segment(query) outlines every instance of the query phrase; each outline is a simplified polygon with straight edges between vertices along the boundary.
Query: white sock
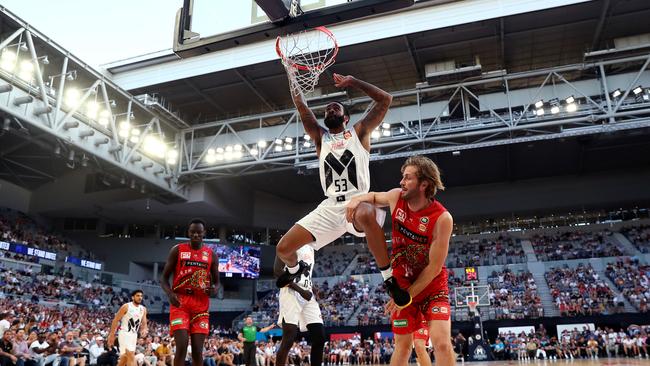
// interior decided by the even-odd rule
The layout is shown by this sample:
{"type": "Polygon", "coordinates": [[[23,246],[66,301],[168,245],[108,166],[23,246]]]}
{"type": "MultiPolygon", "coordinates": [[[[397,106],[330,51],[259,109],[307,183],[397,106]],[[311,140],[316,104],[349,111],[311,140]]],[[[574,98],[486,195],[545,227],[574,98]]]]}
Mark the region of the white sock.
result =
{"type": "Polygon", "coordinates": [[[287,266],[288,271],[290,274],[294,274],[298,272],[299,268],[300,267],[298,263],[295,266],[291,267],[287,266]]]}
{"type": "Polygon", "coordinates": [[[393,276],[393,272],[391,267],[387,268],[389,269],[382,270],[380,271],[383,279],[384,281],[388,279],[393,276]]]}

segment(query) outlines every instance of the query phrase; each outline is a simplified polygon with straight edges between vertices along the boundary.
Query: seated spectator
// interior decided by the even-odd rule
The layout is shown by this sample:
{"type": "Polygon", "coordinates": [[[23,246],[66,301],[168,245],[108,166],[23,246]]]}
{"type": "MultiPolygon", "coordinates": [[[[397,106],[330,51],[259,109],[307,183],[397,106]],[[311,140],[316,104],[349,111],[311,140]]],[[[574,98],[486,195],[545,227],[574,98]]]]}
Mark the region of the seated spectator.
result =
{"type": "Polygon", "coordinates": [[[606,231],[594,233],[589,233],[578,231],[542,236],[536,235],[530,240],[538,260],[545,261],[566,260],[588,258],[619,256],[626,254],[624,248],[614,242],[611,231],[606,231]]]}

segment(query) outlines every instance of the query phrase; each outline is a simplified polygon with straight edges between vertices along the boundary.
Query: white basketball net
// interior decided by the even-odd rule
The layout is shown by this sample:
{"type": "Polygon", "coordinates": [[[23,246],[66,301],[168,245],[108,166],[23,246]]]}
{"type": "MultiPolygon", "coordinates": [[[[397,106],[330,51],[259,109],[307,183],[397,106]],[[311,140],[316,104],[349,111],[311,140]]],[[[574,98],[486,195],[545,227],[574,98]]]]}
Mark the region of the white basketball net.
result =
{"type": "Polygon", "coordinates": [[[338,46],[332,33],[326,27],[318,27],[313,29],[287,35],[283,37],[278,37],[276,41],[276,50],[287,72],[289,79],[290,88],[293,95],[306,94],[312,92],[317,84],[320,76],[326,69],[334,63],[338,50],[338,46]]]}

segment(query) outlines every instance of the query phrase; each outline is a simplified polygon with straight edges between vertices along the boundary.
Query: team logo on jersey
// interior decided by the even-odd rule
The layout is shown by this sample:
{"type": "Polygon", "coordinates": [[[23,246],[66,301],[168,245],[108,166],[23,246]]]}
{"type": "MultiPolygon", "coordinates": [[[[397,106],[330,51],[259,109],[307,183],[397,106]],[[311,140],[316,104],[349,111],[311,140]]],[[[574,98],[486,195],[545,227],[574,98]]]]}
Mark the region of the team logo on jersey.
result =
{"type": "Polygon", "coordinates": [[[419,231],[424,232],[426,232],[427,228],[427,225],[423,224],[419,224],[419,228],[418,226],[419,231]]]}
{"type": "Polygon", "coordinates": [[[207,329],[208,327],[207,323],[206,322],[202,322],[199,324],[201,328],[207,329]]]}
{"type": "Polygon", "coordinates": [[[181,252],[180,255],[180,259],[190,259],[191,257],[191,253],[187,252],[181,252]]]}
{"type": "Polygon", "coordinates": [[[400,208],[398,208],[395,215],[397,220],[401,222],[405,222],[406,218],[406,213],[400,208]]]}
{"type": "Polygon", "coordinates": [[[349,190],[348,183],[355,188],[358,188],[356,162],[353,153],[349,150],[345,150],[342,154],[340,159],[336,158],[331,152],[326,157],[324,163],[324,167],[325,185],[327,190],[334,183],[336,183],[337,192],[345,192],[349,190]],[[340,178],[347,169],[347,180],[342,181],[338,179],[334,180],[334,172],[340,178]]]}
{"type": "Polygon", "coordinates": [[[208,253],[209,252],[204,252],[206,251],[202,252],[202,259],[203,261],[207,261],[209,260],[208,253]]]}
{"type": "Polygon", "coordinates": [[[180,318],[172,320],[170,324],[173,326],[176,325],[181,325],[183,324],[183,320],[180,318]]]}
{"type": "Polygon", "coordinates": [[[398,328],[407,327],[408,325],[408,320],[406,319],[395,319],[397,320],[393,320],[393,326],[398,328]]]}
{"type": "Polygon", "coordinates": [[[351,132],[350,131],[346,131],[343,136],[344,136],[344,140],[345,138],[346,140],[351,138],[352,136],[351,132]]]}
{"type": "Polygon", "coordinates": [[[434,306],[433,308],[432,306],[431,312],[435,314],[440,313],[441,311],[440,307],[436,306],[434,306]]]}
{"type": "Polygon", "coordinates": [[[141,320],[135,320],[132,318],[128,321],[127,325],[128,329],[126,330],[129,332],[137,332],[140,326],[140,324],[141,320]]]}

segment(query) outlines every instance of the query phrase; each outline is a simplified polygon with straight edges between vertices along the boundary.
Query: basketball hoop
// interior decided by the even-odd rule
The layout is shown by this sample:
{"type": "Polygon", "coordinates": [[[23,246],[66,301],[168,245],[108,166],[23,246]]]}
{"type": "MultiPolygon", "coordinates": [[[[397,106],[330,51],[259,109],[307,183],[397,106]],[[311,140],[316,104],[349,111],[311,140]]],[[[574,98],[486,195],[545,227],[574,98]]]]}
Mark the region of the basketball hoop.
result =
{"type": "Polygon", "coordinates": [[[282,62],[287,72],[289,78],[291,91],[293,95],[312,92],[317,84],[320,76],[326,69],[334,63],[338,52],[338,45],[333,33],[325,27],[321,26],[316,28],[276,38],[276,51],[282,62]]]}
{"type": "Polygon", "coordinates": [[[468,305],[470,312],[475,313],[476,313],[476,309],[478,304],[476,303],[478,302],[471,301],[467,303],[469,304],[468,305]]]}

